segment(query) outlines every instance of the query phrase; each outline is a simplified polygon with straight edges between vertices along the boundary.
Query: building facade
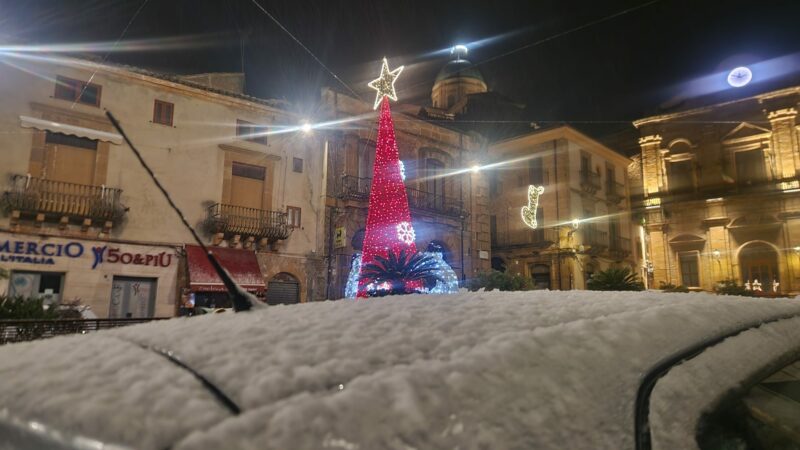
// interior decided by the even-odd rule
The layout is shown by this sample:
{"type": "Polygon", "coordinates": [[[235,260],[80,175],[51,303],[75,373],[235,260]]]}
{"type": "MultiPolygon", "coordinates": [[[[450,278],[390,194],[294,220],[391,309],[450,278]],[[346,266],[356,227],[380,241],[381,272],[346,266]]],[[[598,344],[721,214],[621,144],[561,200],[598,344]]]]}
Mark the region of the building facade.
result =
{"type": "Polygon", "coordinates": [[[490,226],[494,269],[508,271],[532,278],[538,289],[585,289],[587,281],[593,273],[610,267],[635,266],[627,175],[630,160],[568,126],[557,126],[497,142],[490,146],[490,226]],[[530,189],[542,188],[531,198],[530,189]],[[527,217],[522,208],[528,208],[527,217]]]}
{"type": "MultiPolygon", "coordinates": [[[[418,107],[392,104],[396,140],[404,168],[408,199],[415,231],[417,248],[423,251],[427,249],[440,252],[462,281],[490,267],[490,254],[488,204],[488,187],[485,177],[463,169],[471,166],[482,147],[480,137],[435,124],[417,116],[418,107]]],[[[348,122],[347,130],[329,133],[327,159],[327,205],[329,244],[329,298],[342,298],[354,255],[361,251],[367,217],[369,194],[373,171],[378,119],[370,104],[330,89],[324,89],[322,99],[327,115],[332,120],[357,117],[366,118],[348,122]]]]}
{"type": "Polygon", "coordinates": [[[730,279],[767,292],[797,292],[800,288],[800,211],[800,141],[798,137],[797,111],[800,98],[800,87],[793,87],[729,102],[639,120],[633,123],[639,129],[641,152],[632,167],[631,174],[641,179],[641,189],[638,193],[647,245],[646,258],[651,285],[657,289],[662,282],[681,285],[698,290],[711,290],[721,281],[730,279]]]}
{"type": "Polygon", "coordinates": [[[0,92],[4,99],[0,112],[0,177],[5,182],[0,221],[0,266],[12,273],[0,289],[14,295],[39,295],[64,301],[78,300],[100,317],[174,316],[181,305],[193,298],[199,305],[224,302],[219,281],[191,247],[196,242],[106,116],[105,111],[113,113],[191,226],[199,232],[204,244],[217,247],[229,271],[250,290],[274,302],[305,301],[324,297],[324,226],[323,138],[298,131],[300,120],[280,103],[257,99],[241,94],[241,75],[165,76],[135,68],[107,65],[74,58],[22,58],[6,56],[8,64],[0,64],[0,92]]]}

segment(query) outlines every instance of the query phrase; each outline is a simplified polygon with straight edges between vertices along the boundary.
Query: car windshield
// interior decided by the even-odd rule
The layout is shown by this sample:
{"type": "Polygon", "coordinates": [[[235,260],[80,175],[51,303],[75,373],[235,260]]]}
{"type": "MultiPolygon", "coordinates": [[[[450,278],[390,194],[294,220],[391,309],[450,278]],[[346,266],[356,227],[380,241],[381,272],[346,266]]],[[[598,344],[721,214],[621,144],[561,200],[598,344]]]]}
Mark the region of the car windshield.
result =
{"type": "Polygon", "coordinates": [[[707,416],[699,428],[698,443],[702,450],[767,450],[793,450],[800,449],[800,359],[781,369],[753,386],[743,394],[725,402],[713,413],[707,416]]]}

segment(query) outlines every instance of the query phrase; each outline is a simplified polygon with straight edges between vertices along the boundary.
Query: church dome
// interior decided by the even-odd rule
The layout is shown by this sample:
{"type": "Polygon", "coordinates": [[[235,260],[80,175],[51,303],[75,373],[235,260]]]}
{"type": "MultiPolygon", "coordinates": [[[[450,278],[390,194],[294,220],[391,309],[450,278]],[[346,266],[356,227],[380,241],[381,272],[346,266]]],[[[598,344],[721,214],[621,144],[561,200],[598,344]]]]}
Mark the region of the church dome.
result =
{"type": "Polygon", "coordinates": [[[473,67],[471,62],[465,59],[457,59],[449,62],[439,71],[435,81],[438,82],[448,79],[455,78],[474,78],[485,83],[483,76],[478,69],[473,67]]]}
{"type": "Polygon", "coordinates": [[[466,57],[468,50],[464,45],[457,45],[450,51],[454,58],[446,64],[439,72],[435,80],[431,95],[432,103],[435,108],[449,110],[461,100],[472,94],[488,92],[487,85],[481,73],[466,57]]]}

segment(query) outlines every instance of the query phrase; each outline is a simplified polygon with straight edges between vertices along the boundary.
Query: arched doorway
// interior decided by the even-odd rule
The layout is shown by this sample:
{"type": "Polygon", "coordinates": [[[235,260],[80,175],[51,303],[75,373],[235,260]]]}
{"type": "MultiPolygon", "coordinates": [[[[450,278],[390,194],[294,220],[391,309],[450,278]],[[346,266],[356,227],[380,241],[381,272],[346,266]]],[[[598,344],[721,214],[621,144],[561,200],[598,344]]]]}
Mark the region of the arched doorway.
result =
{"type": "Polygon", "coordinates": [[[550,289],[550,266],[542,264],[536,264],[531,267],[531,276],[533,280],[535,289],[550,289]]]}
{"type": "Polygon", "coordinates": [[[277,274],[270,279],[267,286],[266,297],[266,302],[271,305],[284,304],[294,304],[300,302],[300,285],[298,279],[289,273],[282,272],[277,274]]]}
{"type": "Polygon", "coordinates": [[[770,285],[773,281],[779,281],[778,259],[778,255],[774,248],[763,242],[751,242],[742,247],[739,253],[739,262],[743,282],[751,282],[758,280],[762,285],[766,286],[770,285]]]}

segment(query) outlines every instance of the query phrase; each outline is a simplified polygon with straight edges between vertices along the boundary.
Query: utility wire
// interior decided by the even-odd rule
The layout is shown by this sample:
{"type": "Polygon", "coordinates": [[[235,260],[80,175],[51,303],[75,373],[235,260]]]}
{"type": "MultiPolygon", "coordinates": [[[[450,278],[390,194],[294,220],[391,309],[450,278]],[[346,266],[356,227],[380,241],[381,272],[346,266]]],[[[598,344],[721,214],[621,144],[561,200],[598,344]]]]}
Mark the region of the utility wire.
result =
{"type": "Polygon", "coordinates": [[[157,178],[154,172],[144,160],[139,150],[135,147],[126,134],[117,120],[110,111],[106,111],[106,115],[114,127],[120,134],[124,140],[131,149],[139,162],[148,174],[167,201],[170,206],[177,214],[183,224],[189,231],[198,245],[200,246],[225,286],[231,299],[235,311],[246,311],[260,304],[253,295],[247,292],[238,285],[221,265],[213,254],[208,249],[192,226],[191,226],[183,213],[173,200],[167,191],[157,178]]]}
{"type": "MultiPolygon", "coordinates": [[[[108,57],[115,49],[125,35],[132,24],[149,1],[150,0],[144,0],[128,22],[112,46],[101,59],[101,64],[105,63],[108,57]]],[[[92,74],[84,85],[80,93],[73,102],[70,108],[73,110],[78,101],[84,94],[89,85],[93,80],[97,73],[97,69],[95,69],[92,74]]]]}
{"type": "Polygon", "coordinates": [[[251,0],[252,3],[265,14],[282,30],[303,49],[323,68],[334,78],[347,89],[357,98],[363,101],[360,95],[355,92],[352,88],[330,69],[306,46],[287,29],[271,14],[262,6],[258,2],[257,0],[251,0]]]}

